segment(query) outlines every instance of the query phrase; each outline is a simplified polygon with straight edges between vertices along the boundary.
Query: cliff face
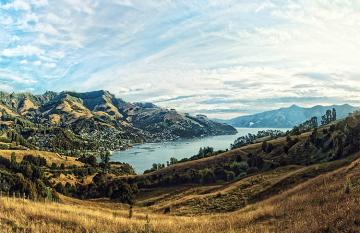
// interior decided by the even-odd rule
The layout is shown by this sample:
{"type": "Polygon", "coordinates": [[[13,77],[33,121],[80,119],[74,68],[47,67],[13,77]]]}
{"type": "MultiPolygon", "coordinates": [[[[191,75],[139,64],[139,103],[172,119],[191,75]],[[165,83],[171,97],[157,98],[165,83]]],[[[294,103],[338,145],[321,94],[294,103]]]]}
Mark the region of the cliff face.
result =
{"type": "Polygon", "coordinates": [[[12,131],[24,139],[27,143],[39,148],[50,149],[58,148],[67,150],[72,149],[99,149],[103,148],[115,150],[135,143],[160,141],[216,135],[237,133],[232,126],[212,121],[203,115],[193,116],[162,108],[150,103],[128,103],[106,91],[95,91],[86,93],[66,92],[57,93],[47,92],[42,95],[34,95],[30,93],[11,94],[0,92],[0,111],[2,129],[6,131],[12,131]]]}

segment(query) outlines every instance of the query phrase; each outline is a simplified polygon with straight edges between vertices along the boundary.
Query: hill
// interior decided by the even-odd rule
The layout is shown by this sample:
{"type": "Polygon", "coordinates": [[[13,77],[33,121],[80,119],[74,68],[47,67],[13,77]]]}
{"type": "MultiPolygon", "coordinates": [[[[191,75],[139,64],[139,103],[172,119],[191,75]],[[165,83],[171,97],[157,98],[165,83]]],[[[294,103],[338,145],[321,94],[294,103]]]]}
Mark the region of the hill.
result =
{"type": "Polygon", "coordinates": [[[339,119],[346,117],[348,114],[353,112],[359,109],[359,108],[346,104],[340,105],[324,106],[318,105],[310,108],[306,108],[295,105],[285,108],[258,113],[253,115],[243,116],[238,117],[228,120],[217,120],[220,122],[229,124],[235,127],[256,128],[291,128],[315,116],[320,120],[322,115],[329,109],[335,108],[339,119]]]}
{"type": "Polygon", "coordinates": [[[306,228],[310,232],[357,232],[359,228],[358,212],[360,165],[360,114],[356,112],[341,120],[333,121],[323,126],[288,132],[279,136],[256,139],[240,145],[229,151],[219,152],[209,151],[190,160],[179,161],[164,167],[159,167],[142,175],[136,175],[129,165],[120,163],[106,163],[103,159],[99,164],[94,156],[84,155],[75,160],[64,157],[58,158],[57,154],[32,150],[12,151],[0,151],[0,195],[9,193],[11,197],[0,198],[0,223],[3,228],[11,232],[43,232],[50,228],[54,232],[165,232],[301,232],[306,228]],[[19,197],[19,193],[23,193],[33,201],[13,197],[19,197]],[[54,200],[61,203],[53,203],[48,200],[54,200]],[[128,203],[133,206],[131,213],[128,203]]]}
{"type": "Polygon", "coordinates": [[[0,128],[1,132],[0,139],[0,148],[15,148],[19,149],[28,148],[54,151],[63,153],[71,151],[83,151],[118,150],[129,146],[135,143],[152,142],[216,135],[237,133],[234,128],[225,124],[212,121],[203,115],[192,116],[188,114],[180,113],[173,109],[165,109],[150,103],[130,103],[117,98],[112,94],[103,90],[84,93],[68,92],[55,93],[51,91],[41,95],[34,95],[30,93],[10,93],[0,92],[0,128]]]}
{"type": "MultiPolygon", "coordinates": [[[[115,204],[104,199],[84,201],[61,196],[61,203],[37,202],[15,198],[0,197],[0,226],[6,232],[48,232],[50,228],[52,232],[103,232],[114,233],[121,232],[136,233],[140,232],[169,233],[175,233],[192,232],[196,233],[243,232],[251,233],[256,232],[280,232],[303,233],[305,228],[309,232],[356,232],[360,230],[358,213],[360,210],[358,205],[360,185],[359,181],[360,173],[360,159],[351,162],[329,172],[326,172],[290,188],[283,188],[282,192],[255,203],[251,203],[239,210],[227,213],[220,213],[204,216],[181,217],[156,213],[143,207],[136,207],[133,211],[133,217],[129,220],[129,206],[120,204],[115,204]]],[[[229,191],[218,191],[218,197],[226,198],[229,191]]],[[[231,205],[231,199],[224,199],[226,205],[231,205]]],[[[170,193],[169,199],[176,197],[174,193],[170,193]]],[[[226,190],[230,190],[233,188],[231,184],[226,190]]],[[[194,195],[187,193],[189,199],[194,195]]]]}

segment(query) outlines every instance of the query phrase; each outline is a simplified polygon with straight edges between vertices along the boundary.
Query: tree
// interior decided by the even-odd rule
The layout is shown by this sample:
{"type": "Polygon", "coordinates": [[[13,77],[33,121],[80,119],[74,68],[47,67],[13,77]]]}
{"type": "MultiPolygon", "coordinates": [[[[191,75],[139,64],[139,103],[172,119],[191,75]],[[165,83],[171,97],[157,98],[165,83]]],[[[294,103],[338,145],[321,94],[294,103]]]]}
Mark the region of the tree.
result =
{"type": "Polygon", "coordinates": [[[336,110],[334,107],[332,110],[327,110],[325,115],[322,116],[321,125],[326,125],[332,122],[333,121],[335,121],[337,117],[336,110]]]}
{"type": "Polygon", "coordinates": [[[107,171],[109,167],[110,158],[111,154],[109,151],[105,151],[107,152],[101,152],[100,156],[101,158],[103,169],[104,172],[108,172],[107,171]]]}
{"type": "Polygon", "coordinates": [[[87,163],[93,167],[96,167],[97,165],[97,160],[95,156],[94,155],[90,155],[87,159],[87,163]]]}
{"type": "Polygon", "coordinates": [[[336,109],[334,107],[332,110],[332,121],[336,121],[337,119],[336,109]]]}
{"type": "Polygon", "coordinates": [[[110,197],[111,199],[120,201],[120,202],[129,204],[133,204],[134,202],[135,195],[138,193],[138,188],[136,184],[128,184],[120,180],[117,180],[110,184],[110,185],[112,188],[112,194],[110,197]]]}
{"type": "Polygon", "coordinates": [[[12,152],[11,155],[11,162],[14,166],[15,165],[17,164],[16,160],[16,156],[15,152],[12,152]]]}
{"type": "Polygon", "coordinates": [[[317,128],[318,126],[318,119],[315,115],[314,117],[312,117],[310,121],[311,123],[312,128],[317,128]]]}
{"type": "Polygon", "coordinates": [[[158,170],[158,164],[154,163],[152,165],[152,169],[150,169],[154,171],[158,170]]]}
{"type": "Polygon", "coordinates": [[[178,163],[178,160],[176,158],[172,157],[170,159],[170,165],[172,165],[178,163]]]}
{"type": "Polygon", "coordinates": [[[328,123],[330,123],[332,120],[332,111],[331,110],[327,110],[326,113],[326,118],[328,123]]]}
{"type": "Polygon", "coordinates": [[[270,153],[272,151],[273,147],[273,146],[272,144],[265,141],[262,143],[262,150],[266,153],[270,153]]]}

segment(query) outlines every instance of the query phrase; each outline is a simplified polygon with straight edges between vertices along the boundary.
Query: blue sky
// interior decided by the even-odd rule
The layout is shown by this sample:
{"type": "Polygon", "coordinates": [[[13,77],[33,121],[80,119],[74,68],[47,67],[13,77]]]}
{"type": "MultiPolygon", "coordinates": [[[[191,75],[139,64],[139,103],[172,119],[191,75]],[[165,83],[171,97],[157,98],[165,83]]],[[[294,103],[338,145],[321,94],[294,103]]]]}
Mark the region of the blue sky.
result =
{"type": "Polygon", "coordinates": [[[64,90],[83,91],[105,89],[128,101],[150,101],[162,106],[192,113],[204,113],[212,117],[227,118],[295,104],[304,105],[348,103],[359,106],[360,87],[360,0],[237,0],[205,1],[135,0],[0,0],[0,89],[6,91],[29,91],[41,93],[47,90],[60,91],[64,90]]]}

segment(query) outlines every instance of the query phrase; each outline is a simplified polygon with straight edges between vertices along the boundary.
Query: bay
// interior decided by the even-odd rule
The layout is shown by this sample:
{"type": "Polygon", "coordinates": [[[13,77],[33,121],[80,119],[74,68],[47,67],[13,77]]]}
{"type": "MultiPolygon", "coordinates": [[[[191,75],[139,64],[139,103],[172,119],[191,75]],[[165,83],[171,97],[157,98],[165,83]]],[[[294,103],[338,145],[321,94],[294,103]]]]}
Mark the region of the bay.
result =
{"type": "MultiPolygon", "coordinates": [[[[111,157],[111,161],[125,162],[133,166],[137,174],[142,174],[146,170],[151,168],[153,163],[157,163],[166,164],[166,161],[169,161],[171,157],[178,158],[176,159],[188,158],[198,153],[200,147],[204,147],[209,146],[214,148],[214,150],[225,150],[230,148],[230,144],[234,142],[238,137],[246,135],[249,133],[256,134],[258,131],[271,129],[273,128],[237,128],[238,133],[234,135],[223,135],[192,139],[181,140],[157,143],[148,143],[136,145],[124,151],[114,151],[111,157]]],[[[277,130],[285,131],[289,129],[278,129],[277,130]]]]}

